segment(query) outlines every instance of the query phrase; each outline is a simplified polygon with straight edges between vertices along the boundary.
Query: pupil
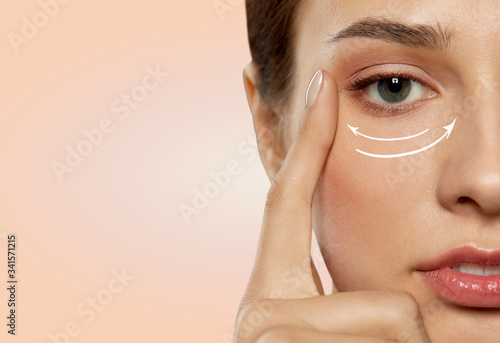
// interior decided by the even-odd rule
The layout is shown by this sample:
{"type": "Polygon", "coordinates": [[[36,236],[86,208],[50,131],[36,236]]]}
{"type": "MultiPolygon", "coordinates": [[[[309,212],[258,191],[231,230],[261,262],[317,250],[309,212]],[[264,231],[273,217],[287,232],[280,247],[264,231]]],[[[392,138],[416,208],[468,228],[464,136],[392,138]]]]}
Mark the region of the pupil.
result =
{"type": "Polygon", "coordinates": [[[392,78],[391,81],[388,86],[390,91],[394,93],[397,93],[401,91],[402,87],[402,83],[399,78],[392,78]]]}

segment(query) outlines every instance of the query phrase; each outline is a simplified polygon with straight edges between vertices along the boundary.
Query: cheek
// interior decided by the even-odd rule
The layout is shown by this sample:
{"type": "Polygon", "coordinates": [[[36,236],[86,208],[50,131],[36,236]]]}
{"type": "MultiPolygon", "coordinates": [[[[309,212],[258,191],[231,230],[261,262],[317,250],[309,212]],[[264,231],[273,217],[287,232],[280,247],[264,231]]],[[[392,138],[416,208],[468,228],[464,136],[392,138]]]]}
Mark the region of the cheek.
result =
{"type": "MultiPolygon", "coordinates": [[[[337,288],[342,291],[393,287],[410,270],[411,258],[408,253],[417,241],[425,245],[425,241],[410,223],[417,223],[409,218],[418,218],[429,204],[428,189],[432,188],[433,171],[428,169],[430,155],[415,156],[411,158],[389,159],[380,159],[364,156],[356,152],[358,141],[350,136],[349,130],[339,129],[334,146],[331,151],[319,182],[314,204],[314,228],[326,264],[337,288]]],[[[377,150],[379,145],[372,148],[377,150]]]]}

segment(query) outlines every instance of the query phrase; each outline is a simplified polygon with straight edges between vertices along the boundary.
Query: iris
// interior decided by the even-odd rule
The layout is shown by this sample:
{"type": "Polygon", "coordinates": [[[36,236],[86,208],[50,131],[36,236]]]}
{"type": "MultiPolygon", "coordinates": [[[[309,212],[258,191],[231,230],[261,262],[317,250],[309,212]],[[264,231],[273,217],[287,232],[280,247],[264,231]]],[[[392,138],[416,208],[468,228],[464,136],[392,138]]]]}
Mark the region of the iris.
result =
{"type": "Polygon", "coordinates": [[[389,78],[378,81],[377,89],[380,96],[383,100],[389,103],[394,103],[403,102],[407,98],[410,93],[411,89],[411,81],[407,79],[401,78],[389,78]]]}

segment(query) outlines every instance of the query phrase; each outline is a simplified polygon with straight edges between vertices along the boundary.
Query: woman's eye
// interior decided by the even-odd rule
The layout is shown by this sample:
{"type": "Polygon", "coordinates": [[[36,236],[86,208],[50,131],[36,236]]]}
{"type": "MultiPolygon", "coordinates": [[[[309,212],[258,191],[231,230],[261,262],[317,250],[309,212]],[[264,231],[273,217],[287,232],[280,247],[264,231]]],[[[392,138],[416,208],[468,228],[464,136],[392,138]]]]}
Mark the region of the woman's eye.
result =
{"type": "Polygon", "coordinates": [[[430,90],[425,86],[418,82],[399,77],[393,77],[382,79],[366,87],[366,93],[374,99],[383,103],[396,104],[412,102],[421,98],[430,90]]]}

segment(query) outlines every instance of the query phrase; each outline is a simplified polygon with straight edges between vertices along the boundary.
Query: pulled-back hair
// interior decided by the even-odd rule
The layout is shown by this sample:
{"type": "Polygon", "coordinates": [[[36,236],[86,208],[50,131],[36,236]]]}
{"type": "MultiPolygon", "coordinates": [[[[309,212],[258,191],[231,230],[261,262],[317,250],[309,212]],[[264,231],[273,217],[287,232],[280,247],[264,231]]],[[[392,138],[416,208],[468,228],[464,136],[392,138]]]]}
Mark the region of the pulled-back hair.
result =
{"type": "Polygon", "coordinates": [[[246,0],[247,25],[249,44],[252,59],[259,67],[260,75],[257,87],[261,96],[266,104],[283,108],[287,104],[293,90],[293,77],[295,69],[294,51],[295,43],[295,33],[294,24],[300,0],[246,0]]]}

